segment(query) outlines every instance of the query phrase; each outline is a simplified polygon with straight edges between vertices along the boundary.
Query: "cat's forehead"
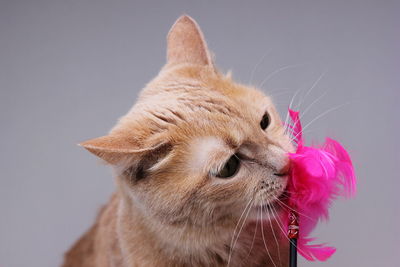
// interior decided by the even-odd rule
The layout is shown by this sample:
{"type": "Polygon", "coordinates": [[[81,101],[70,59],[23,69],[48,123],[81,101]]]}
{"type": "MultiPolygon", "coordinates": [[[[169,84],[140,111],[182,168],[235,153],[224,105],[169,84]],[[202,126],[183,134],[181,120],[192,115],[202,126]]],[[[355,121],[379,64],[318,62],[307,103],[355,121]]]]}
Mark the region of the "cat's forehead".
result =
{"type": "Polygon", "coordinates": [[[263,113],[269,108],[273,108],[273,103],[269,97],[255,88],[239,84],[233,81],[230,75],[223,75],[210,70],[206,68],[197,68],[193,67],[183,67],[162,71],[152,83],[143,91],[142,96],[148,96],[154,99],[162,99],[169,102],[174,101],[178,104],[184,102],[188,105],[196,105],[208,110],[209,112],[232,113],[231,116],[235,113],[239,113],[252,116],[263,113]]]}
{"type": "Polygon", "coordinates": [[[271,99],[255,88],[244,86],[233,82],[231,78],[220,74],[216,74],[201,68],[187,67],[174,70],[162,71],[157,78],[147,85],[141,94],[138,101],[127,115],[122,118],[114,129],[116,131],[121,131],[128,135],[134,132],[139,139],[144,140],[157,133],[164,133],[177,143],[182,142],[186,143],[191,139],[203,136],[216,136],[231,147],[240,145],[246,139],[253,139],[259,135],[260,128],[259,124],[266,111],[275,112],[271,99]]]}

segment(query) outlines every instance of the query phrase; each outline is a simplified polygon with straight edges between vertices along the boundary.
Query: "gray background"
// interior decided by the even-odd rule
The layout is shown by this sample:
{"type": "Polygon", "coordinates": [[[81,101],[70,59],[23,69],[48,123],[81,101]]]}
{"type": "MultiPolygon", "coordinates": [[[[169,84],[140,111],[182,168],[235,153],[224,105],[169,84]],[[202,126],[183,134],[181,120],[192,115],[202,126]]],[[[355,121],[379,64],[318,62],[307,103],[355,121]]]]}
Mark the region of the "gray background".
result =
{"type": "Polygon", "coordinates": [[[249,82],[252,70],[260,61],[252,82],[257,85],[276,70],[293,65],[272,76],[263,86],[264,92],[272,92],[283,115],[295,91],[301,89],[294,103],[298,104],[309,88],[324,74],[300,107],[302,111],[323,93],[327,94],[310,109],[304,119],[305,124],[332,107],[341,106],[315,122],[307,129],[307,138],[321,140],[328,135],[341,141],[351,152],[357,170],[359,187],[358,196],[353,200],[336,202],[330,223],[321,225],[315,233],[320,239],[338,247],[337,253],[326,263],[308,263],[301,259],[300,266],[396,266],[400,246],[398,192],[400,184],[396,169],[399,165],[398,138],[399,127],[398,112],[400,52],[399,1],[195,1],[34,1],[2,0],[0,4],[0,98],[1,146],[0,165],[0,267],[32,266],[43,267],[60,265],[63,253],[92,223],[99,207],[106,202],[114,187],[111,171],[91,155],[75,145],[80,141],[106,134],[120,116],[130,108],[143,85],[156,75],[165,60],[165,37],[171,25],[179,15],[186,13],[194,17],[202,27],[210,48],[215,52],[217,65],[224,70],[232,69],[235,78],[244,83],[249,82]]]}

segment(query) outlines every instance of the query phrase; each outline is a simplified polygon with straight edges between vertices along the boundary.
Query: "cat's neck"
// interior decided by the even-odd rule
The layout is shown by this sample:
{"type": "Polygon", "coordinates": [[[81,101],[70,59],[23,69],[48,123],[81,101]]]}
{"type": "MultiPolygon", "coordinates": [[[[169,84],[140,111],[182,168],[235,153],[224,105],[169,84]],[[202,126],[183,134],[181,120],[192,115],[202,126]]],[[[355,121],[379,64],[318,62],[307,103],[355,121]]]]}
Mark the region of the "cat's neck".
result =
{"type": "Polygon", "coordinates": [[[179,224],[168,224],[157,221],[155,218],[151,218],[128,200],[121,198],[119,205],[117,226],[118,236],[122,248],[123,258],[127,258],[126,254],[135,259],[147,259],[145,265],[160,266],[226,266],[229,257],[230,249],[230,243],[232,239],[233,228],[229,227],[222,227],[210,226],[209,228],[195,226],[183,223],[179,224]]]}
{"type": "MultiPolygon", "coordinates": [[[[195,229],[189,225],[162,225],[152,222],[132,206],[126,204],[121,195],[117,193],[113,196],[108,204],[102,210],[93,226],[71,249],[66,255],[63,267],[74,267],[99,266],[103,267],[116,266],[126,267],[139,266],[143,267],[152,266],[227,266],[229,261],[231,266],[274,266],[270,261],[271,256],[284,267],[289,256],[284,253],[288,251],[286,242],[280,244],[281,251],[285,252],[279,257],[274,245],[270,241],[274,239],[267,230],[263,235],[260,231],[260,222],[255,225],[248,225],[244,227],[241,236],[235,246],[231,247],[232,234],[234,230],[228,227],[226,229],[210,228],[195,229]],[[267,242],[269,253],[266,253],[267,242]]],[[[265,225],[264,230],[269,229],[269,225],[265,225]]]]}

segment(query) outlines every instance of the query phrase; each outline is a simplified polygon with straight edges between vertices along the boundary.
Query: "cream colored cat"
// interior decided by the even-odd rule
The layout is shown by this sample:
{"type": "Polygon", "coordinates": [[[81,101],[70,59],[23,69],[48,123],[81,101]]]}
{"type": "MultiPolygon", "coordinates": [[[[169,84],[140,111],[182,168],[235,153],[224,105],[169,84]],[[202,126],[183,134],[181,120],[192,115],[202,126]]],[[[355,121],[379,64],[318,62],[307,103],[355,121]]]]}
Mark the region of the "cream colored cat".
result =
{"type": "Polygon", "coordinates": [[[231,78],[220,73],[215,67],[200,29],[194,20],[187,16],[181,16],[173,26],[167,37],[167,63],[156,78],[144,88],[137,102],[127,114],[121,118],[108,135],[83,142],[82,146],[114,167],[118,188],[110,201],[101,211],[94,225],[65,255],[64,267],[93,266],[99,267],[168,266],[287,266],[287,241],[278,226],[279,218],[279,206],[276,200],[285,191],[289,161],[286,153],[292,149],[289,138],[284,133],[283,126],[270,98],[254,88],[234,83],[231,78]]]}

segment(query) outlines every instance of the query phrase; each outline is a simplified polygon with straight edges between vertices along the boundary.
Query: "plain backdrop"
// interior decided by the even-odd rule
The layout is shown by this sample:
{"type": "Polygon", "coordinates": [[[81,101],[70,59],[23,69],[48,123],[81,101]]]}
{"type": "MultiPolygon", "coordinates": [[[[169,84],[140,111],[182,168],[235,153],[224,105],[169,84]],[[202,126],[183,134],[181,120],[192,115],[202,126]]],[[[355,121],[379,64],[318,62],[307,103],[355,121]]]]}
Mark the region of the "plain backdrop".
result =
{"type": "Polygon", "coordinates": [[[44,267],[57,266],[61,263],[63,254],[92,223],[98,210],[114,190],[114,182],[109,168],[100,164],[95,157],[76,145],[80,141],[104,135],[133,104],[140,90],[159,70],[165,61],[165,37],[171,25],[184,12],[197,20],[204,32],[210,48],[216,54],[216,64],[224,71],[232,70],[236,81],[258,85],[265,81],[261,89],[273,96],[283,117],[295,92],[300,91],[292,103],[303,112],[315,101],[304,117],[305,124],[312,122],[305,132],[308,140],[322,141],[327,136],[340,140],[351,153],[358,177],[358,196],[353,200],[337,202],[333,207],[330,222],[319,226],[315,233],[319,240],[336,246],[339,251],[326,263],[310,263],[300,259],[299,266],[361,266],[365,267],[396,266],[400,249],[399,212],[399,126],[398,113],[400,56],[399,1],[253,1],[221,0],[193,1],[47,0],[0,0],[0,119],[1,125],[0,152],[0,267],[44,267]]]}

